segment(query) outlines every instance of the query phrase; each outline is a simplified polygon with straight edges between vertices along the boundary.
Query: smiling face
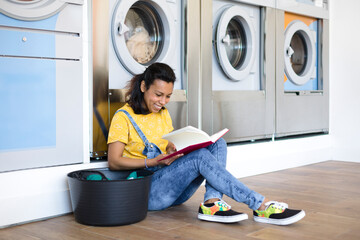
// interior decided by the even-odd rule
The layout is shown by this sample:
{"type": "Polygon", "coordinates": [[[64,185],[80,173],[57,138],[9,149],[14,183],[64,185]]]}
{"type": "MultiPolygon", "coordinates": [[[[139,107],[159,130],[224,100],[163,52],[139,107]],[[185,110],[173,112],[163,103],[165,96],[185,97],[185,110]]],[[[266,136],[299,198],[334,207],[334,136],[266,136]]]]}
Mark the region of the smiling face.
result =
{"type": "Polygon", "coordinates": [[[150,85],[149,89],[146,89],[145,83],[143,80],[141,83],[141,90],[144,94],[144,103],[148,110],[153,113],[159,112],[165,104],[166,105],[170,100],[170,98],[172,94],[174,85],[172,82],[167,82],[160,79],[155,79],[152,85],[150,85]]]}

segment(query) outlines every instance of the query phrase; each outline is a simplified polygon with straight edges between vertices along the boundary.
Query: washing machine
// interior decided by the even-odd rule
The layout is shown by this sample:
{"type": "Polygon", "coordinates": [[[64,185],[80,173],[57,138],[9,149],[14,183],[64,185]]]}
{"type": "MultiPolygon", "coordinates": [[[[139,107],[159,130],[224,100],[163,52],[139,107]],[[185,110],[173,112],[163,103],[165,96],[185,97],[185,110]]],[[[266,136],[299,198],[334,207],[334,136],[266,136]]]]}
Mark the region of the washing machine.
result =
{"type": "Polygon", "coordinates": [[[225,128],[230,128],[229,132],[225,137],[228,142],[233,142],[266,138],[271,138],[274,131],[274,65],[275,54],[273,45],[275,41],[275,1],[233,1],[215,0],[208,2],[211,7],[211,14],[202,14],[212,16],[211,21],[204,19],[202,20],[212,22],[211,31],[211,44],[208,49],[212,54],[211,58],[203,57],[204,61],[211,59],[209,63],[204,63],[212,66],[212,70],[209,75],[205,72],[203,90],[204,98],[203,115],[203,128],[207,131],[213,133],[225,128]]]}
{"type": "Polygon", "coordinates": [[[106,5],[103,1],[93,1],[93,45],[94,57],[93,61],[94,67],[94,102],[93,147],[92,156],[106,155],[106,137],[110,121],[115,111],[125,103],[125,88],[134,75],[142,73],[149,65],[155,62],[162,62],[168,64],[175,72],[177,79],[174,86],[174,92],[170,102],[167,106],[172,117],[175,130],[186,125],[186,103],[185,84],[182,77],[183,67],[183,4],[182,0],[109,0],[106,5]]]}
{"type": "Polygon", "coordinates": [[[328,92],[328,12],[323,2],[305,0],[289,1],[281,0],[277,2],[277,41],[277,49],[279,49],[277,57],[276,96],[276,136],[278,137],[319,132],[324,133],[328,132],[329,119],[328,92]]]}
{"type": "Polygon", "coordinates": [[[215,27],[213,33],[213,70],[213,76],[212,87],[213,91],[245,90],[252,91],[256,91],[260,90],[260,8],[256,6],[241,3],[221,1],[213,1],[213,26],[215,27]]]}
{"type": "Polygon", "coordinates": [[[285,71],[284,78],[284,91],[288,92],[306,90],[311,91],[315,91],[319,90],[317,75],[318,45],[318,26],[319,22],[316,18],[298,15],[289,12],[285,12],[284,17],[284,26],[285,30],[284,37],[284,47],[285,45],[284,54],[285,71]]]}
{"type": "MultiPolygon", "coordinates": [[[[152,62],[164,62],[173,68],[177,77],[181,79],[181,58],[180,54],[181,50],[181,1],[153,0],[155,1],[119,0],[112,0],[110,3],[110,9],[109,20],[110,24],[109,55],[109,89],[124,89],[128,81],[136,74],[142,73],[152,62]]],[[[181,89],[181,81],[176,81],[174,89],[181,89]]]]}
{"type": "Polygon", "coordinates": [[[83,161],[83,115],[81,110],[83,106],[83,70],[82,51],[83,13],[84,5],[82,0],[40,0],[26,1],[0,0],[0,119],[0,171],[7,171],[31,168],[77,163],[83,161]]]}

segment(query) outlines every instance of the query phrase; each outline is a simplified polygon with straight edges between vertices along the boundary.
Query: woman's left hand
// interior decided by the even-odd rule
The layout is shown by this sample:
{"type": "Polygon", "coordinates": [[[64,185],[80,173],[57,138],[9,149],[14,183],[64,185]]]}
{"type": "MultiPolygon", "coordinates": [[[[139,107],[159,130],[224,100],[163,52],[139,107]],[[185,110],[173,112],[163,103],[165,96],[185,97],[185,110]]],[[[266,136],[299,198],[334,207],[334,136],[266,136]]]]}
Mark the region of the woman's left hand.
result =
{"type": "MultiPolygon", "coordinates": [[[[160,161],[161,163],[159,164],[169,165],[174,161],[179,158],[183,156],[183,154],[179,154],[177,155],[176,155],[170,158],[160,161]]],[[[176,146],[170,141],[168,141],[168,146],[167,144],[166,153],[168,153],[163,156],[165,156],[173,153],[177,151],[176,146]]]]}
{"type": "Polygon", "coordinates": [[[168,144],[166,148],[166,152],[167,154],[171,154],[177,151],[176,148],[176,146],[170,141],[168,141],[168,144]]]}

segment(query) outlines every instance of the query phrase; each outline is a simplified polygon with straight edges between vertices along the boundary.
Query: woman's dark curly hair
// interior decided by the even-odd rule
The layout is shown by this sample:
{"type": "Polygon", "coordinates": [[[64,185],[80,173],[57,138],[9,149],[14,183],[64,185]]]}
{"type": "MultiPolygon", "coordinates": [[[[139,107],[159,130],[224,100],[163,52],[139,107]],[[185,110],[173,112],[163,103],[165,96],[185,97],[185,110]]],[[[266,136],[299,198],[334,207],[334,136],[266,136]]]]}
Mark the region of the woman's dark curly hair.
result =
{"type": "Polygon", "coordinates": [[[145,83],[146,90],[148,90],[155,80],[158,79],[162,80],[168,83],[174,83],[176,79],[173,69],[166,64],[162,63],[154,63],[147,67],[147,69],[141,74],[135,75],[129,82],[127,87],[128,89],[126,96],[127,102],[132,108],[136,114],[148,114],[149,110],[143,106],[144,98],[144,94],[141,90],[140,86],[142,81],[146,82],[145,83]]]}

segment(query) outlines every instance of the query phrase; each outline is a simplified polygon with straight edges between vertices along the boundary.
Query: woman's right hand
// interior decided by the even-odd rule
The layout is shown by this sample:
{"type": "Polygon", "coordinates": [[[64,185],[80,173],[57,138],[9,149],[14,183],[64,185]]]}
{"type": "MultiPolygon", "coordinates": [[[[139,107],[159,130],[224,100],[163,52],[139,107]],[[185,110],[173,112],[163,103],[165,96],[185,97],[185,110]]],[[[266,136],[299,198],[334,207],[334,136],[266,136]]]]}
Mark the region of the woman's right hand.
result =
{"type": "MultiPolygon", "coordinates": [[[[160,163],[165,165],[169,165],[176,160],[181,157],[185,155],[182,153],[180,154],[178,154],[170,158],[168,158],[164,160],[159,161],[160,163]]],[[[163,154],[166,156],[169,154],[163,154]]]]}

